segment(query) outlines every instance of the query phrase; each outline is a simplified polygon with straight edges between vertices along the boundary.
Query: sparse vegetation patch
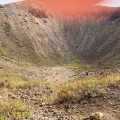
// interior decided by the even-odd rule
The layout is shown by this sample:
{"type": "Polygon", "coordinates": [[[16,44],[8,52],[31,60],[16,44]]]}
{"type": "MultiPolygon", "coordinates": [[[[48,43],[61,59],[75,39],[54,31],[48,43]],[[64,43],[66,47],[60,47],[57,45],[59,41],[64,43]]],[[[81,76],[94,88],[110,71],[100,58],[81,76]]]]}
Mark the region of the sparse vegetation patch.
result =
{"type": "Polygon", "coordinates": [[[22,102],[23,101],[17,100],[5,100],[7,101],[0,100],[0,114],[1,112],[0,116],[0,120],[4,120],[7,116],[7,118],[16,119],[20,119],[24,117],[29,117],[31,114],[29,107],[22,102]]]}
{"type": "Polygon", "coordinates": [[[9,34],[11,27],[10,23],[6,22],[3,24],[3,28],[7,36],[8,34],[9,36],[9,34]]]}
{"type": "Polygon", "coordinates": [[[54,101],[55,103],[59,103],[68,102],[75,101],[75,102],[80,98],[81,94],[82,93],[83,93],[85,98],[99,97],[103,97],[107,94],[106,87],[112,84],[116,84],[120,83],[120,76],[116,74],[112,74],[114,75],[100,76],[94,77],[86,79],[82,79],[72,82],[74,83],[69,83],[63,86],[56,89],[57,93],[55,98],[54,101]]]}

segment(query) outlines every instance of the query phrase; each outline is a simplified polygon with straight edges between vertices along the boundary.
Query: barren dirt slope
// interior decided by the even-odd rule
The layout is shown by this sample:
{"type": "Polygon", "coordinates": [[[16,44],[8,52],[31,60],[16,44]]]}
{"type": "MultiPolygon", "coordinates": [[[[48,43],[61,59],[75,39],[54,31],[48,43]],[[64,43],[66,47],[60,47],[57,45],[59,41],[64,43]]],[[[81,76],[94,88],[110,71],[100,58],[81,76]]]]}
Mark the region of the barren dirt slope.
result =
{"type": "Polygon", "coordinates": [[[46,64],[50,64],[51,60],[55,62],[55,61],[59,61],[59,62],[63,60],[63,58],[65,62],[68,59],[69,53],[68,47],[64,38],[63,33],[57,21],[50,13],[43,10],[36,11],[34,8],[29,8],[28,10],[28,6],[21,6],[22,3],[14,3],[16,4],[12,4],[4,5],[4,6],[0,8],[0,54],[2,57],[6,57],[19,61],[24,61],[31,62],[35,63],[39,65],[46,64]]]}

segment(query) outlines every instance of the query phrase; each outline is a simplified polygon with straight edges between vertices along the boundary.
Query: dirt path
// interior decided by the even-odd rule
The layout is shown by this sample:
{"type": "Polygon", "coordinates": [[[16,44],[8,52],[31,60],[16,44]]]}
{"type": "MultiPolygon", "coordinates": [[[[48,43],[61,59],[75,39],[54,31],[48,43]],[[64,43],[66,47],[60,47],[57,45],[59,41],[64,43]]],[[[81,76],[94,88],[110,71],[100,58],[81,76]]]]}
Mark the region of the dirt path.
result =
{"type": "Polygon", "coordinates": [[[77,79],[78,75],[75,71],[75,68],[74,67],[66,66],[61,66],[57,67],[59,66],[53,67],[39,67],[30,65],[26,67],[24,66],[20,66],[15,63],[13,63],[9,61],[3,60],[5,59],[0,59],[0,65],[7,67],[13,70],[15,73],[16,74],[23,76],[29,79],[30,80],[41,80],[45,82],[47,82],[53,84],[64,84],[68,82],[73,81],[76,77],[77,79]]]}
{"type": "Polygon", "coordinates": [[[49,83],[56,84],[64,84],[68,82],[69,81],[71,81],[78,77],[77,73],[75,72],[74,68],[66,66],[61,66],[59,67],[47,67],[41,68],[35,69],[37,68],[32,68],[28,70],[29,74],[31,72],[32,74],[28,76],[30,78],[28,79],[35,80],[41,80],[45,81],[49,83]]]}

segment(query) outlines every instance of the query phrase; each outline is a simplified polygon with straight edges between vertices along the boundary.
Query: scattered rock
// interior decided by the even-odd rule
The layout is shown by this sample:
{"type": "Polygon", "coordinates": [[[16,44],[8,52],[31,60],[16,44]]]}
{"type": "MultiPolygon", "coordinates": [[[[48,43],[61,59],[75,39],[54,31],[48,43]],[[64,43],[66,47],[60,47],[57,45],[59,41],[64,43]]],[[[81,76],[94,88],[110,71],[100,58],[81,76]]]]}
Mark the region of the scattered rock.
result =
{"type": "Polygon", "coordinates": [[[0,96],[0,100],[1,99],[4,97],[0,96]]]}
{"type": "Polygon", "coordinates": [[[45,106],[45,103],[43,102],[40,104],[43,106],[45,106]]]}
{"type": "Polygon", "coordinates": [[[11,93],[9,93],[8,96],[9,97],[13,99],[17,99],[17,96],[11,93]]]}
{"type": "Polygon", "coordinates": [[[0,8],[3,8],[3,5],[0,4],[0,8]]]}
{"type": "Polygon", "coordinates": [[[104,118],[104,114],[100,112],[96,112],[90,115],[90,120],[102,120],[104,118]]]}

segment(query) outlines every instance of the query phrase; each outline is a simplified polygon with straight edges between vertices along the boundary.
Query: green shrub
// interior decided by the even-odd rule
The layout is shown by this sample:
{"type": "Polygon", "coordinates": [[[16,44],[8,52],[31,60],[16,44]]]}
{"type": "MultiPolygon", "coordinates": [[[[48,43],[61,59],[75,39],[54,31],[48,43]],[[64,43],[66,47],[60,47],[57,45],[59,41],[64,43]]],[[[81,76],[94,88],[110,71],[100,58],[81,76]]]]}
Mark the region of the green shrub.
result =
{"type": "Polygon", "coordinates": [[[7,101],[3,102],[5,101],[0,101],[0,109],[1,117],[2,119],[4,114],[4,117],[18,119],[20,119],[24,117],[28,117],[32,114],[29,112],[29,109],[22,101],[18,100],[8,100],[10,101],[5,102],[7,101]]]}
{"type": "Polygon", "coordinates": [[[105,96],[107,93],[105,89],[102,88],[98,90],[99,96],[105,96]]]}
{"type": "Polygon", "coordinates": [[[11,29],[11,25],[7,22],[5,22],[3,28],[6,34],[9,35],[10,29],[11,29]]]}
{"type": "Polygon", "coordinates": [[[62,86],[58,88],[56,88],[56,92],[57,92],[56,96],[54,98],[53,103],[55,103],[68,102],[72,100],[76,100],[79,99],[80,95],[83,91],[86,91],[84,95],[86,97],[88,97],[90,94],[90,97],[103,97],[107,94],[106,89],[103,89],[112,84],[118,84],[120,81],[120,75],[118,74],[114,74],[112,75],[108,75],[104,77],[99,76],[97,77],[87,78],[85,81],[85,78],[75,81],[66,85],[62,86]]]}
{"type": "Polygon", "coordinates": [[[0,112],[0,120],[4,120],[4,118],[2,114],[0,112]]]}

